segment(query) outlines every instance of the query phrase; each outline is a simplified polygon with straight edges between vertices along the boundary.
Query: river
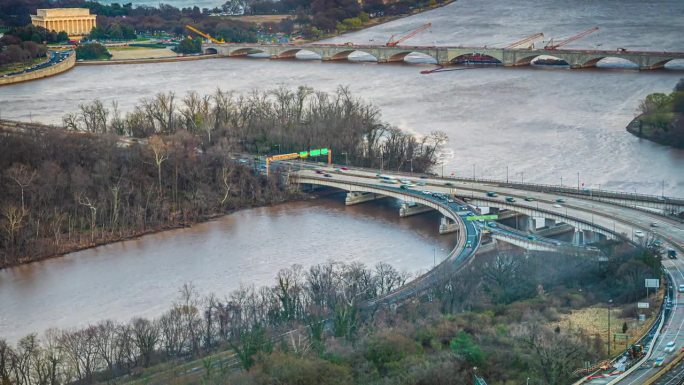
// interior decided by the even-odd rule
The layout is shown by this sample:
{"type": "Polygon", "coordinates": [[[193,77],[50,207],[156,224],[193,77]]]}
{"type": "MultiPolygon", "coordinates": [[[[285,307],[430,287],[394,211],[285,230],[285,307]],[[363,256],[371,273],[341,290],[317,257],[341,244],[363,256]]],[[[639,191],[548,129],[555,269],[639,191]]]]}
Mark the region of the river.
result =
{"type": "MultiPolygon", "coordinates": [[[[634,115],[640,100],[651,92],[668,92],[683,75],[673,71],[639,72],[627,69],[572,70],[531,68],[480,68],[425,75],[418,73],[425,66],[402,64],[294,62],[257,59],[217,59],[148,65],[80,66],[57,77],[0,88],[0,117],[54,123],[83,103],[99,98],[108,103],[116,101],[122,111],[128,110],[141,98],[160,92],[212,91],[218,87],[240,93],[280,86],[308,85],[328,92],[344,84],[359,96],[377,105],[388,122],[420,136],[441,129],[451,138],[444,152],[445,165],[435,171],[455,175],[499,178],[517,180],[576,185],[578,176],[585,186],[660,194],[684,196],[684,152],[635,138],[624,129],[634,115]]],[[[382,259],[410,272],[430,267],[437,223],[428,216],[398,221],[395,211],[372,205],[344,209],[339,201],[293,203],[271,208],[248,210],[191,228],[153,235],[0,272],[0,334],[13,340],[30,331],[40,331],[50,326],[74,326],[104,318],[126,320],[135,315],[155,315],[167,307],[181,284],[192,280],[202,292],[227,293],[241,282],[267,284],[279,269],[297,261],[306,265],[329,258],[347,260],[354,257],[372,264],[382,259]]],[[[656,1],[527,1],[461,0],[445,7],[338,38],[336,41],[383,42],[389,35],[410,29],[430,20],[433,24],[432,32],[416,37],[410,44],[504,44],[542,30],[548,36],[566,36],[598,24],[602,31],[572,45],[579,48],[618,48],[684,51],[684,2],[678,0],[656,1]]],[[[440,237],[440,249],[447,249],[448,240],[440,237]]]]}
{"type": "Polygon", "coordinates": [[[305,267],[330,260],[347,262],[360,261],[371,267],[380,261],[388,263],[400,270],[415,274],[425,271],[444,258],[456,242],[455,235],[438,235],[439,218],[435,213],[399,219],[397,201],[388,199],[345,208],[343,194],[320,199],[245,210],[189,228],[163,232],[70,254],[66,256],[0,271],[0,336],[14,341],[31,332],[41,332],[51,327],[66,328],[86,325],[106,318],[126,321],[135,316],[153,317],[168,309],[184,283],[192,282],[202,295],[213,293],[222,298],[241,284],[274,285],[277,271],[297,263],[305,267]]]}

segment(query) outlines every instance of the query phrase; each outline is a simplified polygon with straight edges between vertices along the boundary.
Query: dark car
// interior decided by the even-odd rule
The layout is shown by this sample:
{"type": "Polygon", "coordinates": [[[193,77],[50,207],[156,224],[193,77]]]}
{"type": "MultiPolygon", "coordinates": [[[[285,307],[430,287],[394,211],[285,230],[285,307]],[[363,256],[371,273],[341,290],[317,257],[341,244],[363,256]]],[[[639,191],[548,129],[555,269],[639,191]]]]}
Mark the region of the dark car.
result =
{"type": "Polygon", "coordinates": [[[323,175],[325,176],[324,177],[332,178],[331,177],[333,176],[327,173],[323,175]]]}

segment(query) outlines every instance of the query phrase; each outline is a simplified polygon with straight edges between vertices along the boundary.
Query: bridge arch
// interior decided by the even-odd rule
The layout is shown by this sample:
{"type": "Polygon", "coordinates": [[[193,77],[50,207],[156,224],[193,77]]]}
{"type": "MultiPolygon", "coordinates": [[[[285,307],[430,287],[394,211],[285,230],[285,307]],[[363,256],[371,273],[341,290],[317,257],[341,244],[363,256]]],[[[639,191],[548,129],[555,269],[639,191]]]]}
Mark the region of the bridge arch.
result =
{"type": "Polygon", "coordinates": [[[498,65],[503,64],[502,61],[492,56],[475,52],[470,53],[462,54],[453,58],[451,62],[455,64],[478,65],[498,65]]]}
{"type": "Polygon", "coordinates": [[[549,66],[568,66],[569,64],[567,61],[558,57],[547,55],[532,55],[520,59],[516,61],[515,65],[518,66],[526,65],[549,66]]]}
{"type": "Polygon", "coordinates": [[[639,63],[624,58],[607,56],[601,56],[590,59],[582,64],[582,68],[594,67],[613,68],[626,68],[639,69],[639,63]]]}
{"type": "Polygon", "coordinates": [[[204,50],[204,54],[217,54],[218,52],[219,51],[215,48],[209,47],[204,50]]]}
{"type": "Polygon", "coordinates": [[[329,59],[336,61],[347,60],[353,62],[377,62],[378,58],[374,55],[368,52],[362,50],[352,49],[344,50],[332,55],[329,59]]]}
{"type": "Polygon", "coordinates": [[[269,53],[261,49],[249,47],[246,48],[240,48],[230,51],[228,56],[246,56],[256,54],[267,54],[269,53]]]}
{"type": "Polygon", "coordinates": [[[421,52],[411,51],[405,51],[403,52],[395,53],[388,58],[387,62],[402,62],[414,64],[437,64],[437,59],[430,55],[421,52]]]}

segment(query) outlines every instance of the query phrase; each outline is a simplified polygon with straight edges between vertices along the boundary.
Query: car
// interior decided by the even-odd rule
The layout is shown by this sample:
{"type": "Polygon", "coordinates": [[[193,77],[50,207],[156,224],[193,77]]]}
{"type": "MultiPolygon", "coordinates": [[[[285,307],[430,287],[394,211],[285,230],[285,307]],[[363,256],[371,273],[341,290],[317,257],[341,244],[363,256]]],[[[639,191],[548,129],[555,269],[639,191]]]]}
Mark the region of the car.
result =
{"type": "Polygon", "coordinates": [[[496,228],[497,226],[496,222],[490,221],[491,222],[487,222],[487,226],[492,228],[496,228]]]}
{"type": "Polygon", "coordinates": [[[418,182],[417,185],[420,186],[425,186],[428,184],[425,182],[418,182]]]}
{"type": "Polygon", "coordinates": [[[663,365],[665,358],[666,357],[662,356],[658,358],[654,361],[653,367],[659,367],[663,365]]]}
{"type": "Polygon", "coordinates": [[[346,167],[340,167],[340,170],[344,171],[348,171],[350,169],[346,167]]]}
{"type": "Polygon", "coordinates": [[[684,293],[684,284],[682,284],[678,286],[678,292],[683,293],[684,293]]]}
{"type": "Polygon", "coordinates": [[[653,222],[649,224],[651,225],[649,226],[656,228],[654,227],[659,227],[659,226],[657,222],[653,222]]]}
{"type": "Polygon", "coordinates": [[[532,235],[528,235],[527,238],[529,240],[536,240],[536,237],[532,235]]]}
{"type": "Polygon", "coordinates": [[[447,182],[443,184],[446,186],[454,186],[454,183],[450,182],[447,182]]]}
{"type": "Polygon", "coordinates": [[[516,200],[512,197],[507,197],[504,199],[508,202],[515,202],[516,200]]]}
{"type": "Polygon", "coordinates": [[[333,176],[327,173],[323,175],[325,176],[324,177],[332,178],[331,177],[333,176]]]}
{"type": "Polygon", "coordinates": [[[489,197],[496,197],[499,195],[496,192],[490,191],[485,194],[489,197]]]}
{"type": "Polygon", "coordinates": [[[454,200],[452,199],[447,199],[447,202],[450,203],[454,203],[454,200]]]}
{"type": "Polygon", "coordinates": [[[427,179],[428,177],[424,175],[421,175],[420,178],[423,179],[427,179]]]}
{"type": "Polygon", "coordinates": [[[399,182],[403,184],[408,184],[413,183],[409,180],[405,179],[399,179],[399,182]]]}
{"type": "Polygon", "coordinates": [[[525,197],[524,200],[530,202],[535,200],[534,198],[530,197],[525,197]]]}
{"type": "Polygon", "coordinates": [[[325,173],[321,170],[315,170],[315,173],[318,174],[323,174],[325,173]]]}
{"type": "Polygon", "coordinates": [[[639,230],[634,230],[634,236],[641,238],[645,235],[643,231],[639,230]]]}
{"type": "Polygon", "coordinates": [[[675,349],[675,341],[671,341],[667,343],[664,349],[664,351],[669,353],[674,351],[675,349]]]}
{"type": "Polygon", "coordinates": [[[557,198],[556,201],[558,203],[565,203],[565,200],[562,198],[557,198]]]}
{"type": "Polygon", "coordinates": [[[553,204],[553,207],[557,208],[561,208],[563,207],[559,204],[553,204]]]}
{"type": "Polygon", "coordinates": [[[423,191],[422,192],[422,193],[428,195],[432,195],[432,192],[430,191],[425,190],[423,191]]]}

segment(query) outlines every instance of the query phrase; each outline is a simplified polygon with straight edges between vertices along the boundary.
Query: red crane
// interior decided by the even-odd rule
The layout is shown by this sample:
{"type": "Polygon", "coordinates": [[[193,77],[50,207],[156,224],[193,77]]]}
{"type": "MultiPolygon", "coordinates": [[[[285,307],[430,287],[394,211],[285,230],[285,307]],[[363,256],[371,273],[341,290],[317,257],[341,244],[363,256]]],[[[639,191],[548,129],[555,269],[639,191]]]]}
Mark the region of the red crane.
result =
{"type": "Polygon", "coordinates": [[[513,43],[512,43],[504,48],[509,49],[515,48],[524,44],[533,42],[533,41],[544,37],[544,33],[537,33],[532,35],[531,35],[513,43]]]}
{"type": "Polygon", "coordinates": [[[410,31],[404,35],[399,37],[395,40],[398,34],[392,35],[385,45],[388,47],[394,47],[403,42],[430,28],[431,28],[432,24],[431,23],[427,23],[415,29],[410,31]]]}
{"type": "Polygon", "coordinates": [[[579,39],[586,36],[599,30],[599,27],[593,27],[582,32],[576,35],[570,37],[555,44],[553,43],[553,39],[551,39],[550,43],[543,48],[549,50],[554,50],[569,43],[579,39]]]}

